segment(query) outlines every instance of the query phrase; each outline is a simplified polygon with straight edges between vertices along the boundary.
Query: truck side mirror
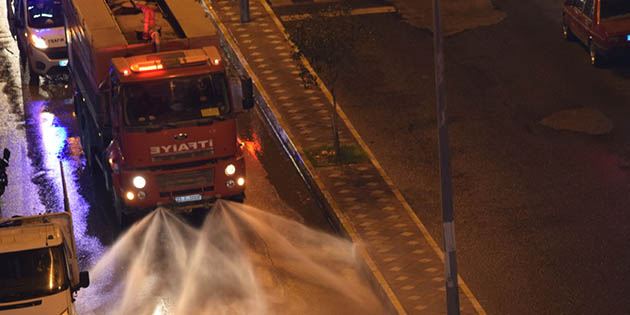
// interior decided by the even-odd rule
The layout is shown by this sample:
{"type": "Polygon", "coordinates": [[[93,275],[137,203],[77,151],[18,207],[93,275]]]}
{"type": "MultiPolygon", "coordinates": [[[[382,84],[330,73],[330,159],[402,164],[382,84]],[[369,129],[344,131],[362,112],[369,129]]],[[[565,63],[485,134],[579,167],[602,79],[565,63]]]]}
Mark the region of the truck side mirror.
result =
{"type": "Polygon", "coordinates": [[[83,271],[79,273],[79,288],[86,288],[88,287],[90,282],[89,278],[89,274],[88,271],[83,271]]]}
{"type": "Polygon", "coordinates": [[[241,79],[241,83],[243,102],[243,109],[249,109],[253,108],[254,104],[253,89],[253,85],[251,77],[246,79],[241,79]]]}
{"type": "Polygon", "coordinates": [[[4,148],[3,153],[3,159],[7,161],[10,159],[10,151],[6,148],[4,148]]]}
{"type": "Polygon", "coordinates": [[[98,88],[100,92],[105,93],[109,93],[110,89],[110,82],[109,77],[99,83],[98,88]]]}

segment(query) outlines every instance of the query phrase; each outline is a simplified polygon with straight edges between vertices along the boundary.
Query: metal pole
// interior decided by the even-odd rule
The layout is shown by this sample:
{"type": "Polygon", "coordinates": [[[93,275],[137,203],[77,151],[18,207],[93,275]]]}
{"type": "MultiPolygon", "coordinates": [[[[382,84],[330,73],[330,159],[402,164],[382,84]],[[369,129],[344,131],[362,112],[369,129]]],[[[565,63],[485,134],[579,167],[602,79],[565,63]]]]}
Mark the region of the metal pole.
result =
{"type": "Polygon", "coordinates": [[[250,21],[249,2],[249,0],[239,0],[240,12],[240,19],[242,23],[246,23],[250,21]]]}
{"type": "Polygon", "coordinates": [[[64,211],[69,212],[70,212],[70,208],[67,190],[65,179],[64,170],[63,165],[61,160],[59,160],[60,170],[61,174],[62,186],[63,190],[64,206],[64,211]]]}
{"type": "Polygon", "coordinates": [[[441,199],[443,223],[443,245],[445,269],[446,298],[447,302],[447,314],[450,315],[460,314],[459,298],[458,293],[458,279],[455,247],[454,220],[452,192],[450,156],[448,145],[448,135],[446,109],[447,109],[445,80],[444,75],[444,67],[441,26],[439,6],[439,0],[433,0],[434,26],[434,60],[437,109],[439,157],[441,184],[441,199]]]}

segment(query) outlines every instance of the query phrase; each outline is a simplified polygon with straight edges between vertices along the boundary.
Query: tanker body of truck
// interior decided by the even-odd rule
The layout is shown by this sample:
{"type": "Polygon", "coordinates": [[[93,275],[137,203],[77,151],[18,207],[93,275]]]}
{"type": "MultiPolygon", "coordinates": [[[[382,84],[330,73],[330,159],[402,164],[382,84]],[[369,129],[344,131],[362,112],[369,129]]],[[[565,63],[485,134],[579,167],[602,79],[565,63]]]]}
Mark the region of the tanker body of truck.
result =
{"type": "Polygon", "coordinates": [[[68,0],[63,3],[66,26],[66,35],[76,114],[87,164],[104,175],[106,188],[112,192],[117,216],[120,221],[131,214],[143,214],[159,205],[186,210],[211,204],[218,198],[242,201],[245,195],[245,165],[242,144],[238,142],[236,118],[237,112],[253,107],[252,80],[240,80],[235,76],[218,51],[219,39],[215,29],[196,0],[161,0],[145,3],[125,1],[85,0],[68,0]]]}
{"type": "Polygon", "coordinates": [[[63,315],[76,314],[73,303],[75,292],[89,285],[89,277],[87,272],[79,272],[76,247],[73,232],[70,212],[59,212],[57,213],[7,219],[0,219],[0,314],[14,315],[27,314],[40,314],[63,315]]]}

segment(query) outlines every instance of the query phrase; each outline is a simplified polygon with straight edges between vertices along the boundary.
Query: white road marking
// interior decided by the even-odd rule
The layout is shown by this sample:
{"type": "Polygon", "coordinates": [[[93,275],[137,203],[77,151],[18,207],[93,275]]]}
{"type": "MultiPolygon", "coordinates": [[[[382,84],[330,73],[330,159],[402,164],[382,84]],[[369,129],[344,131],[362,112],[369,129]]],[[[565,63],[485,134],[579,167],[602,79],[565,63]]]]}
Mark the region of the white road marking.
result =
{"type": "MultiPolygon", "coordinates": [[[[350,15],[361,15],[376,14],[393,13],[398,12],[396,8],[392,6],[385,6],[381,7],[364,8],[354,9],[350,11],[350,15]]],[[[311,15],[307,13],[305,14],[285,15],[280,17],[282,21],[290,21],[309,19],[311,15]]]]}

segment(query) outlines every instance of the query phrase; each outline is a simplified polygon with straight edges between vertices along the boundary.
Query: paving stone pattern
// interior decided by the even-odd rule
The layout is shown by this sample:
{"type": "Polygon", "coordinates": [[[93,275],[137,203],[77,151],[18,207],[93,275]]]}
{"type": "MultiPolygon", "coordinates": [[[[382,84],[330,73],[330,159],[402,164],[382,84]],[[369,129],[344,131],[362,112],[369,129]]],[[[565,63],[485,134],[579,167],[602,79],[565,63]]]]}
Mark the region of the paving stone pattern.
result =
{"type": "MultiPolygon", "coordinates": [[[[446,305],[443,263],[439,256],[424,236],[422,231],[389,186],[376,166],[371,163],[361,164],[315,168],[315,172],[325,187],[319,187],[331,194],[339,209],[346,217],[377,267],[400,304],[408,314],[446,314],[446,305]]],[[[251,22],[240,23],[238,1],[222,1],[212,2],[214,10],[237,43],[239,49],[272,100],[269,105],[275,108],[293,142],[303,149],[326,144],[332,144],[331,117],[332,105],[320,89],[304,90],[295,61],[291,56],[292,49],[278,26],[260,1],[252,0],[250,4],[251,22]]],[[[347,122],[339,120],[341,144],[359,145],[357,139],[351,133],[347,122]]],[[[460,289],[460,302],[463,315],[477,313],[468,297],[460,289]]]]}

